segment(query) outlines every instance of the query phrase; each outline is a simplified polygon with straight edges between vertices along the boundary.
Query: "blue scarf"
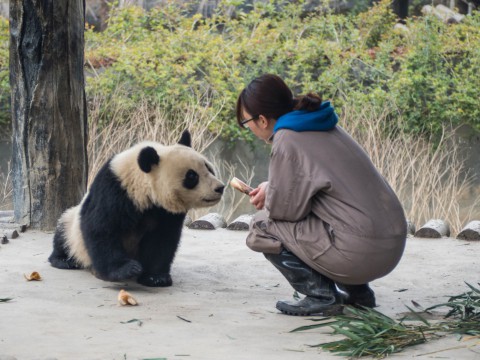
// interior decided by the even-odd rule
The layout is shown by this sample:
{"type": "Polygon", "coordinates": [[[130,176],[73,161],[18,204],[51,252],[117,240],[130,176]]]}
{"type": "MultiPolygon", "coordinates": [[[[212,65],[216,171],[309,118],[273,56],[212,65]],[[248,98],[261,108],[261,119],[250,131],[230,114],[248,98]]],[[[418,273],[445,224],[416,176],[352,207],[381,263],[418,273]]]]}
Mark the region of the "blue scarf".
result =
{"type": "Polygon", "coordinates": [[[338,118],[334,110],[329,101],[325,101],[321,105],[319,109],[314,111],[298,110],[290,112],[278,118],[274,127],[274,133],[281,129],[290,129],[298,132],[307,131],[327,131],[333,129],[338,122],[338,118]]]}

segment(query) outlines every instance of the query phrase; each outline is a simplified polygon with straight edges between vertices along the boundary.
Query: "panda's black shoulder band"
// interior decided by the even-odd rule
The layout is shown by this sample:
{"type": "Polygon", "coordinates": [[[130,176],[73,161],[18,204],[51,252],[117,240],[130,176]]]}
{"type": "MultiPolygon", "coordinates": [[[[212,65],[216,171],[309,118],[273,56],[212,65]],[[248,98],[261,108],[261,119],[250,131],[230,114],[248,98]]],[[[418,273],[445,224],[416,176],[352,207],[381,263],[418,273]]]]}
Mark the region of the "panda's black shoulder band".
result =
{"type": "Polygon", "coordinates": [[[148,173],[151,171],[153,165],[158,165],[160,160],[160,158],[156,151],[153,147],[147,146],[141,150],[138,156],[138,160],[137,160],[140,168],[143,172],[148,173]]]}

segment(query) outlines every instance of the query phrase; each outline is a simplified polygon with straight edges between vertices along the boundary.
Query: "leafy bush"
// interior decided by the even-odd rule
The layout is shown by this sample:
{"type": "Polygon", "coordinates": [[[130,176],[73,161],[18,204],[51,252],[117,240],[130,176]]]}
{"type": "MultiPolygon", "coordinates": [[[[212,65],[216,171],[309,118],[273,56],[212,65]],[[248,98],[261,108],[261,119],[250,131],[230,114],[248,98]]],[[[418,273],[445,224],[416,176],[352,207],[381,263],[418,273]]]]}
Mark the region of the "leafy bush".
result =
{"type": "MultiPolygon", "coordinates": [[[[146,99],[168,111],[177,111],[195,104],[202,107],[201,111],[218,117],[210,126],[211,130],[232,139],[249,135],[237,128],[234,118],[236,96],[251,79],[267,71],[283,76],[296,93],[316,91],[333,100],[338,111],[345,107],[371,108],[373,113],[389,110],[388,122],[415,134],[439,133],[445,125],[468,124],[480,130],[480,101],[477,94],[480,84],[480,12],[475,12],[459,24],[448,25],[431,16],[408,18],[406,31],[395,29],[395,18],[390,8],[390,1],[382,0],[363,13],[332,14],[324,7],[305,13],[305,0],[292,3],[279,0],[256,2],[248,13],[246,4],[240,0],[223,0],[218,6],[215,14],[208,18],[193,14],[185,3],[170,1],[149,11],[136,7],[112,8],[107,29],[99,33],[87,27],[85,51],[88,99],[101,98],[105,107],[99,117],[101,125],[116,117],[112,113],[119,105],[135,113],[139,99],[146,99]]],[[[8,124],[9,117],[8,48],[8,21],[0,18],[0,128],[8,124]]]]}
{"type": "MultiPolygon", "coordinates": [[[[480,129],[480,102],[476,92],[480,84],[480,16],[478,12],[457,25],[447,25],[432,17],[410,18],[407,25],[408,31],[394,29],[395,18],[390,9],[390,2],[383,0],[367,11],[354,16],[329,14],[324,12],[312,12],[306,15],[298,4],[277,2],[255,3],[253,9],[247,13],[242,11],[241,2],[224,2],[230,8],[236,4],[235,18],[230,18],[225,6],[219,6],[215,15],[206,19],[200,15],[186,16],[187,9],[173,2],[148,12],[136,7],[113,9],[107,29],[101,34],[88,29],[86,36],[86,57],[89,65],[88,94],[107,98],[119,93],[118,100],[134,111],[139,98],[145,96],[153,102],[160,103],[167,109],[182,108],[201,99],[206,112],[221,113],[211,129],[231,138],[242,136],[234,122],[234,108],[237,94],[253,78],[265,72],[278,73],[297,93],[316,91],[333,100],[339,110],[345,105],[362,108],[369,107],[376,111],[387,108],[391,110],[392,124],[397,124],[396,118],[403,119],[402,127],[417,134],[440,131],[445,124],[459,125],[465,123],[480,129]]],[[[108,121],[109,114],[106,110],[104,121],[108,121]]]]}

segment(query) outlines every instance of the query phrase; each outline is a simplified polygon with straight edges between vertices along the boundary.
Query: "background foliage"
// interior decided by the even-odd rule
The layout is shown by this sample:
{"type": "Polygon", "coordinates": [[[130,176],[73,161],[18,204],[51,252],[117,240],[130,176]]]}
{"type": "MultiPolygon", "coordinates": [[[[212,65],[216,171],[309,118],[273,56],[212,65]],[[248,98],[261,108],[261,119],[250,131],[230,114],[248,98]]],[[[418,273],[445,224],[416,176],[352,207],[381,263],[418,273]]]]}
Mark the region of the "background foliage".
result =
{"type": "MultiPolygon", "coordinates": [[[[387,1],[381,1],[367,11],[356,15],[333,14],[324,8],[305,14],[300,5],[278,1],[254,4],[254,11],[245,12],[241,10],[242,1],[225,1],[212,18],[204,18],[199,14],[187,17],[187,8],[174,2],[147,12],[137,7],[113,8],[107,29],[102,33],[89,29],[86,35],[86,58],[88,74],[88,94],[119,101],[134,110],[138,99],[143,96],[168,108],[183,107],[199,100],[208,111],[221,113],[212,129],[234,138],[241,135],[235,125],[233,111],[237,94],[253,78],[263,73],[272,72],[281,75],[297,93],[316,91],[333,100],[338,110],[345,104],[360,108],[371,107],[376,111],[389,109],[392,124],[398,125],[397,119],[402,119],[402,127],[417,134],[428,132],[438,133],[444,124],[469,124],[480,130],[480,102],[477,92],[480,86],[480,15],[477,11],[460,24],[447,25],[433,17],[410,18],[407,23],[408,30],[394,29],[396,20],[387,1]],[[235,17],[230,17],[232,6],[236,6],[235,17]]],[[[106,107],[104,121],[108,121],[109,113],[106,107]]]]}
{"type": "MultiPolygon", "coordinates": [[[[148,11],[138,7],[112,7],[107,28],[101,33],[87,26],[86,47],[87,93],[89,98],[104,99],[104,107],[100,121],[109,122],[118,102],[127,111],[134,111],[140,98],[159,104],[167,111],[184,108],[192,104],[201,104],[207,113],[220,114],[210,129],[229,138],[244,136],[236,127],[233,112],[237,94],[253,77],[269,72],[280,74],[297,93],[316,91],[333,100],[338,112],[345,105],[361,108],[372,107],[372,111],[389,110],[391,123],[401,127],[416,134],[437,133],[446,125],[468,124],[480,129],[480,101],[477,93],[480,86],[480,16],[478,11],[459,24],[446,25],[434,17],[413,17],[407,20],[407,30],[395,29],[396,20],[390,8],[390,1],[381,1],[365,12],[333,15],[326,6],[307,13],[303,9],[303,0],[294,3],[278,0],[254,4],[250,10],[242,0],[223,0],[213,16],[206,18],[199,14],[188,16],[191,12],[186,3],[172,1],[148,11]]],[[[8,44],[8,21],[0,18],[0,126],[9,124],[8,44]]]]}

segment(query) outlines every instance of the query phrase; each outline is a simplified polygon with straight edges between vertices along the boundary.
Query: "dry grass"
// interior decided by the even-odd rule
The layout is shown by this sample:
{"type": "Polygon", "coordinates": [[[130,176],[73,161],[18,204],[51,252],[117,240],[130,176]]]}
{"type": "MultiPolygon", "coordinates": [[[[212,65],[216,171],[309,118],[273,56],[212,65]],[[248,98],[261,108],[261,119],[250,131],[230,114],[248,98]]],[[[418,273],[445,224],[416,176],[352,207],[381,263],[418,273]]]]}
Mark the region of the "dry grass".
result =
{"type": "Polygon", "coordinates": [[[246,164],[239,158],[237,158],[237,163],[233,164],[225,161],[220,161],[217,159],[221,159],[221,154],[217,154],[210,157],[217,169],[219,178],[226,183],[224,195],[220,203],[210,209],[198,209],[190,211],[189,215],[192,219],[196,219],[210,212],[215,212],[221,214],[228,223],[234,220],[234,216],[239,208],[244,208],[253,209],[249,201],[249,197],[229,186],[229,181],[235,176],[240,178],[248,184],[251,183],[255,175],[255,166],[250,164],[246,164]]]}
{"type": "MultiPolygon", "coordinates": [[[[480,198],[471,185],[472,176],[465,175],[464,165],[459,156],[458,145],[451,132],[446,132],[436,148],[431,142],[400,133],[385,137],[385,126],[388,122],[387,113],[373,114],[370,108],[359,113],[346,108],[341,120],[342,126],[358,140],[370,155],[374,163],[396,192],[405,208],[407,218],[418,227],[433,218],[443,219],[449,223],[453,235],[458,233],[467,222],[480,218],[480,198]],[[468,205],[461,207],[460,202],[468,205]]],[[[166,114],[160,106],[152,106],[144,102],[140,103],[135,113],[128,112],[117,104],[113,110],[109,125],[101,128],[97,125],[101,117],[100,110],[102,105],[99,100],[95,100],[90,104],[89,113],[90,118],[88,151],[89,161],[89,182],[93,179],[96,173],[108,158],[142,140],[152,140],[167,144],[177,143],[183,129],[190,129],[194,148],[202,153],[216,138],[208,130],[209,124],[215,119],[204,110],[199,102],[178,113],[166,114]]],[[[221,154],[210,156],[221,179],[226,183],[235,175],[250,183],[254,175],[253,164],[245,164],[233,165],[220,160],[221,154]]],[[[210,210],[220,213],[228,220],[249,199],[227,186],[222,202],[210,210]]],[[[10,168],[4,173],[0,173],[0,210],[12,208],[12,190],[10,168]]],[[[196,218],[206,213],[205,209],[192,212],[192,218],[196,218]]]]}
{"type": "Polygon", "coordinates": [[[13,209],[13,192],[11,174],[10,162],[9,162],[5,173],[0,171],[0,210],[9,210],[13,209]]]}
{"type": "Polygon", "coordinates": [[[444,133],[437,146],[431,142],[399,132],[390,136],[385,136],[385,126],[388,122],[387,113],[375,114],[370,110],[361,112],[353,112],[348,108],[342,117],[342,125],[359,141],[370,156],[374,163],[396,192],[404,206],[407,218],[419,227],[425,224],[430,219],[442,219],[449,223],[452,234],[458,233],[464,225],[475,217],[480,217],[480,202],[478,198],[471,202],[468,207],[461,208],[459,202],[467,194],[472,191],[472,178],[465,170],[464,165],[459,155],[459,148],[452,131],[444,133]]]}
{"type": "Polygon", "coordinates": [[[112,117],[107,125],[103,127],[98,126],[102,104],[100,100],[96,99],[91,104],[89,111],[89,140],[87,149],[89,161],[89,183],[91,182],[102,165],[113,155],[130,147],[140,141],[156,141],[166,145],[176,144],[185,128],[189,130],[192,136],[192,147],[200,153],[213,142],[216,137],[208,130],[210,125],[216,117],[209,117],[205,109],[197,104],[193,104],[182,112],[166,114],[159,105],[153,106],[144,101],[140,102],[135,112],[129,112],[122,108],[120,104],[114,109],[112,117]]]}

